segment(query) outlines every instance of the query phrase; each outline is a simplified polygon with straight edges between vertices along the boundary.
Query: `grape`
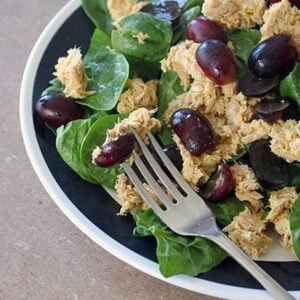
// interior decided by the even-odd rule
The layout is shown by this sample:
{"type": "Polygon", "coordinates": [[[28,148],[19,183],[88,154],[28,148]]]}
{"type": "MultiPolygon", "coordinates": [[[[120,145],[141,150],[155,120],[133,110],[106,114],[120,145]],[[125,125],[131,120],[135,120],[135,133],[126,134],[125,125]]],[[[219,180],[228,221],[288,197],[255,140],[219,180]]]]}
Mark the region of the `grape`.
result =
{"type": "Polygon", "coordinates": [[[287,99],[273,100],[264,99],[255,106],[255,110],[258,116],[262,119],[266,121],[275,121],[283,118],[284,113],[287,111],[290,105],[289,101],[285,100],[287,99]]]}
{"type": "Polygon", "coordinates": [[[99,156],[94,159],[94,163],[99,166],[102,167],[110,167],[115,165],[121,163],[129,157],[132,152],[134,148],[134,139],[132,134],[123,134],[110,141],[101,147],[101,152],[99,156]]]}
{"type": "Polygon", "coordinates": [[[249,159],[250,165],[254,171],[257,178],[262,181],[272,186],[279,186],[287,182],[289,178],[289,171],[287,162],[283,159],[279,157],[272,153],[270,148],[270,144],[268,140],[260,140],[251,144],[249,150],[249,159]]]}
{"type": "Polygon", "coordinates": [[[211,20],[207,19],[203,17],[199,17],[194,20],[190,22],[187,26],[186,32],[186,36],[188,40],[192,40],[195,42],[200,43],[206,40],[213,39],[219,40],[226,44],[228,39],[227,38],[226,32],[215,22],[211,20]]]}
{"type": "Polygon", "coordinates": [[[237,65],[234,57],[232,53],[228,47],[222,42],[218,40],[211,39],[203,42],[198,48],[196,54],[196,59],[199,65],[207,77],[215,83],[219,85],[227,84],[236,79],[237,75],[237,65]]]}
{"type": "Polygon", "coordinates": [[[183,161],[181,156],[180,151],[176,144],[174,143],[164,146],[163,150],[165,153],[170,159],[178,170],[179,171],[181,171],[183,166],[183,161]]]}
{"type": "Polygon", "coordinates": [[[294,65],[297,60],[298,56],[297,50],[294,46],[290,44],[291,41],[289,35],[279,34],[267,39],[263,41],[254,48],[251,53],[249,57],[248,63],[249,69],[254,75],[260,78],[270,78],[274,77],[278,75],[284,75],[293,68],[294,65]]]}
{"type": "Polygon", "coordinates": [[[185,147],[192,155],[198,156],[204,152],[210,152],[214,150],[217,143],[216,135],[211,125],[207,119],[202,115],[196,111],[191,109],[183,108],[176,111],[172,116],[171,121],[172,129],[178,136],[185,147]]]}
{"type": "Polygon", "coordinates": [[[279,84],[280,80],[279,76],[278,76],[271,78],[266,78],[264,79],[256,77],[251,73],[246,73],[243,77],[239,79],[239,88],[242,93],[246,96],[248,97],[252,97],[263,96],[274,88],[279,84]]]}
{"type": "MultiPolygon", "coordinates": [[[[300,0],[288,0],[290,1],[292,5],[294,5],[299,8],[300,8],[300,0]]],[[[282,1],[280,0],[266,0],[268,6],[270,6],[272,4],[277,3],[282,1]]]]}
{"type": "Polygon", "coordinates": [[[234,188],[235,186],[235,182],[231,172],[229,166],[225,164],[220,164],[217,170],[212,176],[202,190],[201,189],[200,195],[206,200],[212,202],[218,202],[224,200],[230,193],[234,188]]]}
{"type": "Polygon", "coordinates": [[[36,110],[40,118],[49,125],[54,127],[58,127],[65,124],[69,122],[80,118],[81,116],[80,110],[78,105],[76,104],[74,99],[65,97],[63,94],[50,94],[41,97],[36,104],[36,110]]]}
{"type": "Polygon", "coordinates": [[[172,26],[173,27],[174,27],[179,24],[180,19],[182,14],[182,11],[177,1],[161,1],[158,3],[149,3],[142,7],[140,11],[142,12],[149,13],[153,15],[159,19],[171,22],[172,26]]]}

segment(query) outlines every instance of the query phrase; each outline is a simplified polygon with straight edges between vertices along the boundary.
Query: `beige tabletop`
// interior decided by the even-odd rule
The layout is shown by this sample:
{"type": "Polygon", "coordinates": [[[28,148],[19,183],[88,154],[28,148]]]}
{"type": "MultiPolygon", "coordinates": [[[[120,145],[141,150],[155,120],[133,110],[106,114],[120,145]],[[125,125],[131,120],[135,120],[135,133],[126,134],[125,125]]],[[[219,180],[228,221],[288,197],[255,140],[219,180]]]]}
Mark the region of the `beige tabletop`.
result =
{"type": "Polygon", "coordinates": [[[170,285],[148,276],[115,258],[93,242],[76,228],[55,205],[42,186],[32,168],[25,152],[21,135],[18,112],[19,90],[23,70],[32,46],[47,23],[68,0],[0,0],[0,122],[0,257],[0,300],[17,299],[123,299],[143,299],[147,300],[166,299],[208,300],[213,298],[196,294],[170,285]]]}

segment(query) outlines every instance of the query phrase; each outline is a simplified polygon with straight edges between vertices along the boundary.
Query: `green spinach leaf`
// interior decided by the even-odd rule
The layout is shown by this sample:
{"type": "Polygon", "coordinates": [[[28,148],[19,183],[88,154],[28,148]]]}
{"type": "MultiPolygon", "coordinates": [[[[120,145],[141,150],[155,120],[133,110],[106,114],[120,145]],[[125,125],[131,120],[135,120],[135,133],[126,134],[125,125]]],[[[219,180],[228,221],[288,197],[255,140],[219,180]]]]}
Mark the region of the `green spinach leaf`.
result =
{"type": "Polygon", "coordinates": [[[248,59],[251,52],[255,45],[260,41],[261,37],[260,31],[256,29],[238,29],[234,31],[233,31],[228,34],[228,38],[232,43],[234,47],[233,53],[238,57],[242,59],[247,64],[248,59]]]}
{"type": "Polygon", "coordinates": [[[87,15],[95,25],[97,27],[103,31],[109,36],[110,36],[112,29],[112,20],[107,7],[107,1],[105,0],[81,0],[83,9],[87,15]]]}
{"type": "Polygon", "coordinates": [[[172,31],[171,26],[168,22],[160,20],[150,14],[141,12],[137,12],[122,19],[119,24],[121,29],[112,31],[112,44],[115,50],[118,52],[131,57],[139,58],[141,64],[145,61],[159,65],[159,61],[166,56],[170,47],[172,36],[172,31]],[[147,37],[140,43],[137,37],[142,34],[147,37]]]}
{"type": "Polygon", "coordinates": [[[187,0],[184,5],[183,7],[183,11],[185,12],[190,9],[195,7],[199,7],[200,11],[202,11],[202,7],[204,2],[204,0],[187,0]]]}
{"type": "Polygon", "coordinates": [[[168,71],[168,72],[162,74],[159,84],[158,97],[158,110],[157,117],[162,121],[163,121],[163,117],[165,112],[168,107],[169,103],[175,99],[176,97],[184,92],[184,88],[181,84],[181,80],[180,79],[176,73],[172,71],[168,71]]]}
{"type": "Polygon", "coordinates": [[[295,187],[299,192],[300,190],[300,163],[291,163],[293,164],[289,164],[290,179],[289,180],[288,186],[295,187]]]}
{"type": "Polygon", "coordinates": [[[291,233],[292,237],[293,249],[299,261],[300,259],[300,196],[299,196],[294,203],[289,217],[291,233]]]}
{"type": "Polygon", "coordinates": [[[59,94],[64,92],[64,87],[58,78],[54,78],[49,82],[50,86],[42,93],[42,96],[50,94],[59,94]]]}
{"type": "Polygon", "coordinates": [[[298,62],[293,70],[280,84],[280,93],[282,97],[290,97],[298,106],[300,110],[300,62],[298,62]]]}
{"type": "Polygon", "coordinates": [[[173,137],[173,133],[170,126],[164,125],[159,133],[157,134],[159,138],[163,145],[167,145],[173,142],[172,135],[173,137]]]}
{"type": "Polygon", "coordinates": [[[129,67],[128,63],[123,55],[115,52],[103,46],[101,46],[98,51],[88,57],[88,61],[86,65],[86,71],[90,80],[89,81],[87,90],[92,91],[96,91],[96,93],[91,95],[80,101],[78,103],[85,105],[95,110],[108,111],[114,108],[123,90],[129,75],[129,67]]]}
{"type": "Polygon", "coordinates": [[[95,121],[95,119],[86,119],[84,120],[77,120],[70,122],[66,125],[62,126],[57,129],[56,146],[57,149],[62,158],[68,166],[72,169],[80,176],[84,179],[92,183],[96,183],[96,181],[92,179],[83,167],[82,168],[80,157],[80,148],[83,141],[90,128],[95,121]]]}
{"type": "Polygon", "coordinates": [[[117,122],[127,116],[123,115],[108,115],[99,119],[93,123],[81,144],[80,153],[80,165],[93,181],[99,184],[102,184],[110,188],[114,188],[116,181],[118,175],[122,173],[121,167],[103,168],[96,166],[92,163],[92,152],[97,146],[101,146],[104,142],[106,138],[106,133],[108,129],[112,129],[117,122]]]}
{"type": "Polygon", "coordinates": [[[156,253],[160,268],[161,273],[166,277],[168,277],[179,274],[185,274],[195,276],[208,271],[223,261],[228,255],[219,247],[213,243],[203,238],[196,237],[196,238],[181,236],[173,232],[156,217],[152,210],[147,210],[147,211],[140,213],[134,215],[137,227],[134,231],[135,236],[147,236],[152,235],[156,238],[157,244],[157,248],[156,253]]]}
{"type": "Polygon", "coordinates": [[[240,201],[236,198],[234,197],[230,197],[225,200],[215,204],[212,204],[211,207],[215,214],[217,220],[221,225],[226,226],[230,224],[235,216],[236,216],[246,208],[246,207],[245,203],[240,201]]]}

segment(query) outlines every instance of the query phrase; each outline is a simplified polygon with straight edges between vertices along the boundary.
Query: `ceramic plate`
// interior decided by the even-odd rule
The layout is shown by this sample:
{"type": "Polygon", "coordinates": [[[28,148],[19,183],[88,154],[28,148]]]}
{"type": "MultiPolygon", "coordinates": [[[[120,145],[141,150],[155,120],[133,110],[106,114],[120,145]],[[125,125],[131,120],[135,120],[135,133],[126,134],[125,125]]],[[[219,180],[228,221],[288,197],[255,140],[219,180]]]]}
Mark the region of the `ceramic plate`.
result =
{"type": "MultiPolygon", "coordinates": [[[[131,235],[134,225],[131,217],[118,217],[119,205],[103,187],[87,183],[74,173],[69,168],[60,158],[55,148],[55,137],[45,126],[36,120],[33,108],[42,91],[48,86],[48,82],[52,77],[53,69],[58,57],[63,56],[69,48],[79,45],[84,53],[87,49],[94,27],[81,9],[79,0],[73,0],[68,3],[50,22],[40,37],[33,49],[26,67],[21,90],[20,114],[23,137],[28,155],[35,170],[42,183],[50,195],[62,211],[75,225],[100,246],[127,263],[148,274],[170,283],[196,292],[224,298],[237,299],[272,299],[266,292],[260,289],[260,285],[244,270],[231,259],[227,259],[220,265],[209,272],[196,278],[185,276],[177,276],[166,279],[160,275],[155,255],[155,240],[151,238],[136,238],[131,235]]],[[[295,296],[300,297],[300,264],[294,261],[293,257],[273,246],[272,252],[259,264],[287,289],[292,290],[295,296]]]]}

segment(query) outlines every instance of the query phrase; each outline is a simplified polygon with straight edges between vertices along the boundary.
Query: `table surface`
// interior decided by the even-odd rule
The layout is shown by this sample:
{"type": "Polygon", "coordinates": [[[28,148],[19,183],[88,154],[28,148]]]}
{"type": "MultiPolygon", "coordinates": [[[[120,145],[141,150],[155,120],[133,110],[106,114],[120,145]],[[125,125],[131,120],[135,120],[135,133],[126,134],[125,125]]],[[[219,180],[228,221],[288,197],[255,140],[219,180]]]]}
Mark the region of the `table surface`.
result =
{"type": "Polygon", "coordinates": [[[71,223],[56,206],[45,191],[34,172],[26,155],[21,135],[18,112],[19,90],[25,64],[34,43],[45,26],[54,15],[67,1],[63,0],[27,0],[23,1],[15,0],[6,1],[0,0],[0,71],[1,92],[0,103],[0,198],[1,202],[0,207],[0,299],[92,299],[146,299],[170,299],[207,300],[212,298],[187,291],[165,283],[146,275],[117,259],[90,240],[71,223]]]}

